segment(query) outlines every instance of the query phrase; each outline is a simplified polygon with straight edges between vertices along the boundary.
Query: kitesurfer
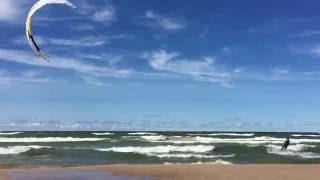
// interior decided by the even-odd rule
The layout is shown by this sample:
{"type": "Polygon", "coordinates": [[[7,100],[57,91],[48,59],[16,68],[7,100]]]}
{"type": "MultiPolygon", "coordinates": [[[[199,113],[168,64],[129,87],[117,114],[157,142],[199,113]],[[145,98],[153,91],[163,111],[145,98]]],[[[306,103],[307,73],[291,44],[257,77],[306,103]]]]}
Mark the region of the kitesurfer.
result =
{"type": "Polygon", "coordinates": [[[289,137],[287,137],[286,140],[283,145],[281,149],[281,151],[286,150],[290,143],[289,137]]]}

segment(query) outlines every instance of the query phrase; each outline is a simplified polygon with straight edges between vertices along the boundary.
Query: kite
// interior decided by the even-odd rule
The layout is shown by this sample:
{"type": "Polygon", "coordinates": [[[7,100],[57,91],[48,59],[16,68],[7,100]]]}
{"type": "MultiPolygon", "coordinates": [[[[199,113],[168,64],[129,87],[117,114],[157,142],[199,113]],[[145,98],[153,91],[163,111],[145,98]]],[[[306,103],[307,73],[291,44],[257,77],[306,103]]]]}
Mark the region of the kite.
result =
{"type": "Polygon", "coordinates": [[[36,42],[32,33],[32,18],[35,13],[40,9],[45,6],[51,4],[60,4],[72,7],[73,8],[77,8],[72,3],[67,0],[40,0],[35,4],[33,5],[28,14],[26,22],[26,34],[28,42],[31,47],[38,56],[47,61],[49,61],[48,57],[46,55],[40,48],[36,42]]]}

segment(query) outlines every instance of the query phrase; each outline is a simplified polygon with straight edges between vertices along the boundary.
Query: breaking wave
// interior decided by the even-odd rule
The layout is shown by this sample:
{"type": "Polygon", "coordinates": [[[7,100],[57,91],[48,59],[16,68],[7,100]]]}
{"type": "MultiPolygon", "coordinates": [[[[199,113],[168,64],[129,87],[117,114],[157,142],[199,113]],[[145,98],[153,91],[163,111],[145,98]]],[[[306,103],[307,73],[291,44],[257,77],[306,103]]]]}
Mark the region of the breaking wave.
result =
{"type": "Polygon", "coordinates": [[[93,133],[91,134],[99,136],[108,135],[114,135],[114,133],[106,132],[102,133],[93,133]]]}
{"type": "Polygon", "coordinates": [[[145,132],[137,132],[133,133],[128,133],[128,135],[157,135],[157,133],[145,132]]]}
{"type": "Polygon", "coordinates": [[[18,154],[29,151],[29,150],[33,149],[50,148],[49,146],[41,146],[35,145],[32,145],[28,146],[12,146],[4,147],[0,147],[0,153],[1,155],[18,154]]]}
{"type": "Polygon", "coordinates": [[[209,134],[187,134],[190,135],[195,135],[202,136],[200,135],[211,136],[238,136],[247,137],[251,137],[255,135],[254,133],[213,133],[209,134]]]}
{"type": "Polygon", "coordinates": [[[159,158],[196,158],[201,159],[218,158],[230,158],[235,156],[234,154],[228,155],[210,155],[194,154],[156,154],[148,153],[150,154],[146,154],[150,156],[155,156],[159,158]]]}
{"type": "Polygon", "coordinates": [[[2,137],[4,138],[0,138],[0,142],[7,143],[13,143],[20,142],[24,143],[35,142],[81,142],[100,141],[108,139],[109,138],[83,138],[65,137],[44,137],[42,138],[38,137],[34,137],[16,138],[6,138],[2,137]]]}
{"type": "Polygon", "coordinates": [[[267,152],[270,154],[275,154],[285,156],[295,156],[306,159],[319,158],[320,158],[320,154],[309,152],[300,152],[302,151],[309,147],[316,147],[313,145],[297,144],[295,145],[290,145],[286,150],[282,151],[281,150],[282,146],[270,145],[267,146],[267,152]]]}
{"type": "Polygon", "coordinates": [[[0,135],[14,135],[21,134],[24,132],[0,132],[0,135]]]}
{"type": "Polygon", "coordinates": [[[171,153],[174,152],[187,152],[192,153],[190,152],[197,153],[204,153],[212,151],[214,148],[214,146],[206,146],[202,145],[190,146],[176,146],[168,145],[166,146],[162,146],[142,147],[137,147],[131,146],[125,147],[121,147],[101,148],[97,148],[94,150],[103,151],[110,151],[115,152],[130,153],[149,154],[171,153]]]}
{"type": "Polygon", "coordinates": [[[215,160],[217,161],[209,162],[203,162],[199,161],[191,163],[173,163],[167,162],[163,163],[164,165],[179,164],[211,164],[226,165],[230,165],[234,164],[232,163],[231,162],[220,159],[215,160]]]}
{"type": "MultiPolygon", "coordinates": [[[[167,143],[180,144],[195,144],[199,143],[203,144],[220,143],[245,144],[250,145],[271,144],[282,144],[285,140],[285,138],[278,138],[274,137],[264,136],[249,138],[221,138],[209,137],[197,136],[195,137],[186,137],[178,139],[173,139],[169,137],[165,139],[161,139],[157,140],[153,139],[147,139],[151,142],[167,143]]],[[[304,143],[320,143],[320,139],[307,139],[293,138],[290,140],[292,144],[293,143],[297,144],[304,143]]]]}
{"type": "Polygon", "coordinates": [[[318,135],[312,134],[314,135],[308,134],[293,134],[290,136],[297,137],[320,137],[320,135],[318,135]]]}
{"type": "Polygon", "coordinates": [[[156,141],[165,140],[166,138],[166,137],[162,135],[156,135],[158,136],[151,135],[153,136],[141,136],[142,139],[149,141],[156,141]]]}

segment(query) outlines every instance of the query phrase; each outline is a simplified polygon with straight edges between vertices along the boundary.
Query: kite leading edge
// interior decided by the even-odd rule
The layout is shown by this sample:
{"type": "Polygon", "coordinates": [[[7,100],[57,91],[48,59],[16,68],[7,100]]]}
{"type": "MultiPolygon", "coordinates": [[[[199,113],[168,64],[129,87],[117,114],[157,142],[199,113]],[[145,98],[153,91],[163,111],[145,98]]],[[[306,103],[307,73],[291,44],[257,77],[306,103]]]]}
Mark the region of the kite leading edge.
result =
{"type": "Polygon", "coordinates": [[[35,40],[32,31],[32,18],[35,13],[40,9],[45,6],[51,4],[60,4],[72,7],[73,8],[77,8],[72,3],[67,0],[39,0],[30,10],[27,17],[26,24],[26,35],[28,42],[30,46],[38,56],[47,61],[49,61],[48,57],[45,54],[38,45],[35,40]]]}

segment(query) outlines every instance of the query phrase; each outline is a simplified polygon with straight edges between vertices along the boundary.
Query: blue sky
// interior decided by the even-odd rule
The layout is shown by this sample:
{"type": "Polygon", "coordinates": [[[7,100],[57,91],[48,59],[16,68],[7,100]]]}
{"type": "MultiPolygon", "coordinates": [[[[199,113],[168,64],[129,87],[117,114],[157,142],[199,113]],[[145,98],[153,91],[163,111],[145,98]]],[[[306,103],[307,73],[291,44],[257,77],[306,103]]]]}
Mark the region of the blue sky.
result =
{"type": "Polygon", "coordinates": [[[133,2],[128,0],[107,1],[93,0],[72,0],[78,9],[74,10],[68,7],[59,5],[51,5],[42,9],[34,16],[33,31],[39,44],[52,61],[47,63],[36,56],[29,47],[24,35],[26,14],[35,1],[1,0],[0,10],[0,129],[6,130],[196,130],[279,131],[320,131],[320,92],[320,10],[320,2],[313,0],[306,2],[296,0],[268,1],[247,0],[243,1],[220,0],[195,2],[190,0],[181,1],[163,0],[142,0],[133,2]]]}

